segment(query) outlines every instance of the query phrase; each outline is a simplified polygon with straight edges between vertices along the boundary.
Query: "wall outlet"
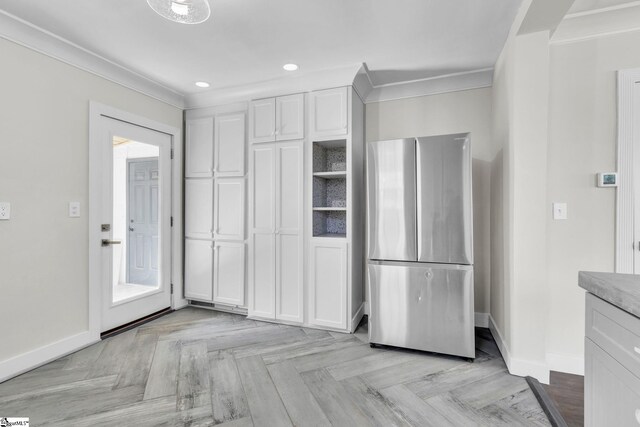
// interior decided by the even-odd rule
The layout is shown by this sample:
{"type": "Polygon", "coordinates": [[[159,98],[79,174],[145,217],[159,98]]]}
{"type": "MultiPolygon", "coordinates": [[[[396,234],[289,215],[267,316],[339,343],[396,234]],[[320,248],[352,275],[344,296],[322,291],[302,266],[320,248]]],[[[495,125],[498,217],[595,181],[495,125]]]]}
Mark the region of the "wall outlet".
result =
{"type": "Polygon", "coordinates": [[[69,217],[74,218],[80,217],[80,202],[70,202],[69,205],[69,217]]]}
{"type": "Polygon", "coordinates": [[[0,202],[0,220],[9,220],[10,218],[10,213],[11,209],[10,207],[10,203],[6,202],[0,202]]]}
{"type": "Polygon", "coordinates": [[[556,220],[566,220],[567,218],[567,203],[553,203],[553,219],[556,220]]]}

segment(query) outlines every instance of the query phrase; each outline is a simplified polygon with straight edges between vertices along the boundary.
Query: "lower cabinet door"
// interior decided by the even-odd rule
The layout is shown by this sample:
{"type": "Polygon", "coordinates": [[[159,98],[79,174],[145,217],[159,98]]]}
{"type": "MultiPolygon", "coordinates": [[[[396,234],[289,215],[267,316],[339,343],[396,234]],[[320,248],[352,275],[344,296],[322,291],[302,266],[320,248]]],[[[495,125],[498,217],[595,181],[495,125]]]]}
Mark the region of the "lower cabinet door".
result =
{"type": "Polygon", "coordinates": [[[640,380],[587,337],[585,341],[585,427],[611,426],[623,427],[628,426],[638,426],[640,422],[640,380]]]}
{"type": "Polygon", "coordinates": [[[292,322],[303,323],[303,269],[302,246],[300,237],[295,234],[286,234],[280,233],[276,237],[276,319],[292,322]]]}
{"type": "Polygon", "coordinates": [[[213,261],[214,243],[211,241],[186,239],[185,244],[185,298],[190,299],[212,302],[213,290],[213,261]]]}
{"type": "Polygon", "coordinates": [[[213,302],[232,305],[243,306],[245,302],[245,244],[242,242],[216,242],[214,248],[214,272],[213,289],[214,291],[213,302]]]}
{"type": "Polygon", "coordinates": [[[327,238],[312,240],[310,247],[310,257],[309,323],[316,325],[339,329],[347,329],[347,242],[343,240],[335,240],[327,238]]]}
{"type": "Polygon", "coordinates": [[[249,288],[249,304],[248,311],[250,316],[255,316],[270,319],[275,319],[275,234],[271,233],[254,233],[251,238],[250,247],[251,252],[249,269],[250,273],[249,288]]]}

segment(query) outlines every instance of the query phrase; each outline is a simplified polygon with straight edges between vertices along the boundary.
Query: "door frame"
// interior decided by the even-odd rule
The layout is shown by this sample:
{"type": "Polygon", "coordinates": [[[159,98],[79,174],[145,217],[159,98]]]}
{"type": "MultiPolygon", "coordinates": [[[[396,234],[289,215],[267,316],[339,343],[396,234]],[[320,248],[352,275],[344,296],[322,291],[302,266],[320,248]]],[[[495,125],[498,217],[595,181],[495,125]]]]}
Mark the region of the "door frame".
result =
{"type": "Polygon", "coordinates": [[[100,148],[101,124],[101,117],[113,119],[166,134],[171,137],[172,142],[171,215],[173,219],[173,226],[171,230],[171,283],[173,287],[173,293],[171,297],[171,309],[183,308],[188,303],[184,296],[182,272],[183,268],[183,243],[182,239],[183,225],[183,147],[182,130],[129,112],[90,100],[89,111],[89,291],[89,332],[92,339],[99,340],[101,331],[102,285],[101,258],[102,248],[100,244],[102,233],[100,229],[101,221],[101,188],[102,184],[101,175],[103,161],[100,148]]]}
{"type": "Polygon", "coordinates": [[[640,242],[635,242],[634,218],[636,209],[634,177],[634,151],[636,156],[640,155],[640,137],[634,138],[633,124],[634,116],[640,109],[640,102],[635,97],[640,95],[636,92],[640,86],[640,69],[618,70],[618,125],[617,164],[619,179],[616,195],[616,229],[615,252],[615,273],[621,273],[634,274],[634,256],[640,248],[633,246],[640,244],[640,242]]]}

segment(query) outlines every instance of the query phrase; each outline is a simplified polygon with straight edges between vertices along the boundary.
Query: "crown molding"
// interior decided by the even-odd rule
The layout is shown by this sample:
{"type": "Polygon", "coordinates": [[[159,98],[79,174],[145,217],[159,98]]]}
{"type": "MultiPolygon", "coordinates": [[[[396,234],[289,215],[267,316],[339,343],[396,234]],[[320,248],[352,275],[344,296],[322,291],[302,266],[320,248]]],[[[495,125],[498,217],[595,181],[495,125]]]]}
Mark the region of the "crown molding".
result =
{"type": "Polygon", "coordinates": [[[577,42],[590,39],[640,30],[640,1],[635,1],[626,4],[610,7],[575,13],[567,15],[557,28],[550,41],[553,44],[561,44],[577,42]]]}
{"type": "Polygon", "coordinates": [[[183,95],[159,83],[69,41],[19,18],[4,11],[0,10],[0,37],[60,61],[118,84],[178,108],[184,108],[184,99],[183,95]]]}
{"type": "Polygon", "coordinates": [[[489,87],[493,85],[493,67],[471,71],[451,74],[424,79],[383,85],[374,86],[366,98],[365,103],[372,103],[423,96],[433,95],[451,92],[489,87]]]}
{"type": "Polygon", "coordinates": [[[293,76],[237,86],[219,88],[187,95],[185,99],[185,109],[205,108],[241,102],[249,100],[279,96],[285,94],[290,94],[353,85],[356,77],[363,65],[361,63],[344,67],[299,74],[293,76]]]}

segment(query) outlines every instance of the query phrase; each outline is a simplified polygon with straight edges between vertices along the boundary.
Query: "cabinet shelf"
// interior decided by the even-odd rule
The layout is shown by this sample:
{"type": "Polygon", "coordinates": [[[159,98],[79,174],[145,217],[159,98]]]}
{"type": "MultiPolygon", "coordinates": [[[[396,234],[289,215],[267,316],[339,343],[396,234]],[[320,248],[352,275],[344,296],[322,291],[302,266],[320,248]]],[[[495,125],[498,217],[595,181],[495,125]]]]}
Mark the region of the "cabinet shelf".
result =
{"type": "Polygon", "coordinates": [[[346,234],[344,233],[327,233],[323,234],[315,235],[314,238],[322,238],[341,239],[346,238],[346,234]]]}
{"type": "Polygon", "coordinates": [[[346,171],[332,171],[330,172],[317,172],[313,173],[313,176],[318,178],[331,179],[342,179],[346,178],[346,171]]]}

